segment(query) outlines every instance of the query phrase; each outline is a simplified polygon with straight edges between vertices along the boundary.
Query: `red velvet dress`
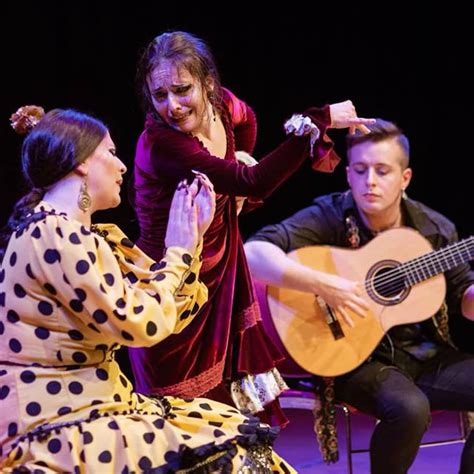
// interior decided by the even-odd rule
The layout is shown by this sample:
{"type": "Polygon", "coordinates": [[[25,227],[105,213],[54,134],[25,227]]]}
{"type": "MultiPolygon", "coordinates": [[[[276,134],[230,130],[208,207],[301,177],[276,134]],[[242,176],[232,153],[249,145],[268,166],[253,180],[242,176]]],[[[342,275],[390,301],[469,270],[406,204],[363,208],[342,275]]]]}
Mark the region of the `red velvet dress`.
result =
{"type": "MultiPolygon", "coordinates": [[[[272,370],[282,357],[279,351],[265,334],[238,227],[235,196],[248,196],[247,208],[267,196],[295,171],[309,154],[309,136],[298,137],[292,136],[252,168],[236,162],[235,151],[242,150],[252,154],[256,137],[256,118],[251,108],[224,89],[224,109],[222,116],[227,138],[227,151],[224,159],[212,156],[197,138],[171,128],[151,115],[147,116],[145,128],[138,141],[135,160],[135,206],[140,226],[140,235],[137,245],[156,261],[162,258],[170,204],[177,183],[185,177],[190,182],[194,176],[190,170],[201,170],[211,179],[217,194],[216,216],[204,237],[203,262],[200,277],[209,290],[209,301],[200,308],[195,306],[191,312],[201,312],[185,330],[150,348],[132,348],[130,354],[138,391],[185,397],[205,396],[222,402],[233,403],[229,392],[229,383],[250,374],[261,374],[272,370]]],[[[331,171],[338,160],[325,133],[330,122],[329,107],[321,109],[312,108],[305,113],[320,129],[322,139],[317,141],[314,152],[315,167],[324,171],[331,171]]],[[[285,418],[276,401],[265,406],[264,421],[283,424],[285,418]]]]}

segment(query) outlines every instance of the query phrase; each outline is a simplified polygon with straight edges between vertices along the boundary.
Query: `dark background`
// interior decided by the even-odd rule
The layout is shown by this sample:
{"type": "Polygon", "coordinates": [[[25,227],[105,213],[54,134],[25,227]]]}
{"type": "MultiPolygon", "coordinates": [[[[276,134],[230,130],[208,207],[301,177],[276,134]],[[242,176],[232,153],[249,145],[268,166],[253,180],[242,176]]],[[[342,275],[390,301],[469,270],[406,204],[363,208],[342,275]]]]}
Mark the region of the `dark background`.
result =
{"type": "MultiPolygon", "coordinates": [[[[385,118],[397,122],[411,140],[414,175],[408,194],[443,213],[456,222],[461,236],[474,234],[472,211],[472,136],[474,132],[472,89],[472,33],[471,16],[452,2],[436,8],[406,6],[389,2],[324,5],[316,2],[292,2],[280,7],[273,3],[226,2],[219,5],[135,1],[126,3],[46,2],[4,4],[0,19],[1,70],[0,135],[0,224],[4,223],[15,201],[25,190],[22,184],[19,159],[21,140],[9,127],[8,117],[21,105],[36,104],[45,108],[70,107],[93,113],[108,124],[122,160],[132,169],[135,143],[144,121],[134,93],[135,64],[140,50],[157,34],[170,29],[187,30],[207,40],[216,57],[223,84],[251,105],[258,114],[259,132],[255,157],[261,157],[283,139],[282,123],[294,112],[300,112],[309,106],[352,99],[360,116],[385,118]]],[[[242,232],[245,236],[265,224],[279,220],[309,203],[314,196],[347,187],[343,165],[332,175],[313,173],[307,163],[268,200],[264,208],[242,218],[242,232]]],[[[98,218],[117,222],[132,237],[136,237],[137,227],[128,200],[124,199],[120,207],[98,218]]],[[[343,132],[333,132],[339,153],[344,154],[343,132]]]]}

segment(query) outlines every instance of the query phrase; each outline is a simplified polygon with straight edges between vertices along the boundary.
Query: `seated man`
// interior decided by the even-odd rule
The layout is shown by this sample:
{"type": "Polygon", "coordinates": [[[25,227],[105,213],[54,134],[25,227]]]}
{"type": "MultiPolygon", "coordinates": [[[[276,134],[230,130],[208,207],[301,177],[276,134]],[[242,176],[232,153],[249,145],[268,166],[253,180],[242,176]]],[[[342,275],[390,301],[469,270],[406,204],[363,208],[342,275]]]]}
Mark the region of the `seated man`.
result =
{"type": "MultiPolygon", "coordinates": [[[[409,145],[407,139],[395,124],[378,119],[368,135],[356,134],[348,137],[348,158],[347,175],[350,191],[318,197],[311,206],[278,224],[265,227],[249,239],[245,246],[248,259],[253,276],[269,284],[317,294],[351,326],[363,320],[350,316],[347,310],[364,317],[369,305],[364,301],[361,283],[304,266],[290,259],[285,253],[310,245],[329,245],[341,247],[355,247],[364,245],[380,232],[403,226],[417,229],[436,250],[458,240],[455,227],[448,219],[424,205],[406,197],[404,192],[411,180],[412,171],[409,167],[409,145]]],[[[446,302],[434,317],[422,322],[395,326],[387,332],[370,357],[355,369],[333,380],[335,397],[380,420],[372,436],[370,448],[371,473],[406,473],[415,459],[422,437],[428,426],[432,409],[474,411],[474,356],[462,353],[453,346],[449,336],[447,316],[474,320],[474,273],[467,262],[445,272],[447,284],[446,302]]],[[[460,472],[472,474],[474,470],[474,435],[472,430],[463,449],[460,472]]]]}

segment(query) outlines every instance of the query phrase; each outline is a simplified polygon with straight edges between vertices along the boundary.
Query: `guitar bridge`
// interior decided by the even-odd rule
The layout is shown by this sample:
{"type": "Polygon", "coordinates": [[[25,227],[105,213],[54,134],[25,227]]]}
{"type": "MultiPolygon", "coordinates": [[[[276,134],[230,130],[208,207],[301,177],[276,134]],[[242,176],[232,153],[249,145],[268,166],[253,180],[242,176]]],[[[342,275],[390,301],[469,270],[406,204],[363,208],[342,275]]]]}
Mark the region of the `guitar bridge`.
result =
{"type": "Polygon", "coordinates": [[[315,295],[316,302],[324,313],[327,324],[335,340],[337,340],[346,337],[343,331],[339,321],[336,316],[332,308],[328,305],[326,303],[319,295],[315,295]]]}

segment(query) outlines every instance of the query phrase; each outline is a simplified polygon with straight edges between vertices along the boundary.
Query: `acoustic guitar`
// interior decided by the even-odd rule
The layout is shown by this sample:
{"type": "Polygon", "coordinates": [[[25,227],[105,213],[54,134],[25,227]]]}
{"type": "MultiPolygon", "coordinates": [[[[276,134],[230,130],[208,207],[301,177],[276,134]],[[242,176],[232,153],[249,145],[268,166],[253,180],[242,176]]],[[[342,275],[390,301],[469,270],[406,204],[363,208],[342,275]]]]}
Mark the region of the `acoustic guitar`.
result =
{"type": "Polygon", "coordinates": [[[348,372],[363,363],[371,354],[388,330],[396,325],[419,322],[429,318],[439,309],[445,297],[446,287],[444,272],[474,258],[474,235],[434,252],[428,241],[415,230],[407,228],[398,228],[381,233],[366,245],[357,249],[340,248],[328,246],[308,246],[289,253],[289,258],[317,270],[335,274],[353,280],[363,282],[364,289],[363,296],[370,308],[366,317],[362,318],[348,310],[356,326],[352,328],[318,296],[295,290],[268,286],[267,295],[270,312],[277,331],[285,347],[294,360],[306,371],[323,376],[337,376],[348,372]]]}

